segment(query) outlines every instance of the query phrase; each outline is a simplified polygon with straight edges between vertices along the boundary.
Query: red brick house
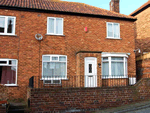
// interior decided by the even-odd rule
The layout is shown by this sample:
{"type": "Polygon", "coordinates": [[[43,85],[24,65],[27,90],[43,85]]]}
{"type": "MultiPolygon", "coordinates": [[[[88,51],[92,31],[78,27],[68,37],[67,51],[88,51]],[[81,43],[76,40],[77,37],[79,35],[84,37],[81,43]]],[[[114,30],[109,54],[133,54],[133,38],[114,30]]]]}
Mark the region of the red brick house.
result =
{"type": "Polygon", "coordinates": [[[33,75],[40,78],[33,81],[38,83],[38,80],[44,84],[65,86],[67,84],[73,87],[75,85],[82,87],[101,87],[106,85],[111,86],[111,82],[110,81],[114,79],[115,81],[122,80],[119,84],[126,85],[125,81],[129,79],[130,84],[136,84],[136,77],[135,54],[134,52],[135,48],[135,24],[136,18],[118,13],[119,11],[119,0],[112,0],[110,3],[110,11],[81,3],[78,3],[61,1],[39,0],[1,0],[0,3],[0,51],[0,71],[1,69],[0,78],[1,83],[8,87],[10,97],[25,98],[27,90],[26,89],[29,84],[29,80],[33,75]]]}
{"type": "Polygon", "coordinates": [[[141,52],[139,54],[138,52],[136,53],[137,55],[136,62],[137,60],[137,67],[136,65],[137,69],[136,68],[137,72],[138,79],[146,77],[148,77],[150,73],[150,59],[149,61],[150,57],[150,44],[149,46],[150,40],[150,31],[149,33],[150,29],[150,0],[147,1],[147,2],[130,14],[130,16],[133,16],[137,18],[136,23],[135,21],[136,25],[137,34],[136,39],[136,48],[138,51],[139,48],[141,52]]]}

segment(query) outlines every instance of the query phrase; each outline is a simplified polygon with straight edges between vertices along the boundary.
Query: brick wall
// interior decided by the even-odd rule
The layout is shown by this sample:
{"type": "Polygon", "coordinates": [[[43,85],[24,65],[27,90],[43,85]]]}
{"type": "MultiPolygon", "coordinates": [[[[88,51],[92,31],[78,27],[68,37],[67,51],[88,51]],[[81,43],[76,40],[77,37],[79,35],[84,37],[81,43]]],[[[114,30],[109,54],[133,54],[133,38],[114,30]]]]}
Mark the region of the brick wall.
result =
{"type": "MultiPolygon", "coordinates": [[[[82,69],[78,69],[77,64],[83,66],[83,58],[88,55],[84,55],[78,59],[82,59],[82,60],[77,60],[79,56],[75,55],[79,51],[95,51],[110,52],[127,53],[131,53],[128,59],[128,73],[134,76],[136,72],[135,63],[135,55],[133,51],[135,47],[134,32],[135,34],[135,25],[133,21],[122,20],[116,19],[101,18],[75,15],[59,14],[47,13],[43,12],[21,11],[4,9],[0,9],[0,15],[11,16],[16,16],[16,36],[4,36],[0,35],[1,40],[0,45],[1,43],[0,50],[1,50],[0,54],[0,58],[18,59],[17,87],[8,87],[9,92],[9,96],[16,98],[26,98],[27,86],[28,88],[29,80],[32,76],[41,76],[42,70],[42,55],[48,54],[52,54],[67,55],[67,73],[68,77],[74,75],[79,74],[83,74],[84,67],[80,67],[82,69]],[[47,29],[47,17],[62,17],[64,20],[64,36],[46,35],[47,29]],[[106,22],[115,22],[120,23],[120,32],[121,38],[120,40],[106,39],[106,22]],[[35,40],[35,34],[38,33],[42,34],[43,38],[42,42],[35,40]],[[89,32],[85,32],[84,29],[86,26],[89,32]]],[[[98,57],[98,61],[101,62],[100,55],[94,54],[98,57]]],[[[101,73],[101,68],[98,68],[98,73],[101,73]]],[[[93,56],[95,55],[90,53],[88,56],[93,56]]],[[[67,80],[63,82],[68,82],[67,80]]]]}
{"type": "Polygon", "coordinates": [[[150,37],[150,31],[149,33],[150,29],[150,26],[149,28],[150,24],[150,7],[146,9],[134,17],[137,17],[136,25],[137,29],[137,39],[142,39],[150,37]]]}
{"type": "Polygon", "coordinates": [[[150,74],[149,76],[150,72],[150,58],[146,58],[148,59],[143,59],[136,61],[137,68],[136,66],[137,70],[137,79],[140,80],[142,78],[150,78],[150,74]]]}
{"type": "Polygon", "coordinates": [[[6,113],[6,107],[7,101],[0,101],[0,113],[6,113]]]}
{"type": "Polygon", "coordinates": [[[8,95],[8,88],[2,85],[0,85],[0,101],[7,100],[9,98],[8,95]]]}
{"type": "Polygon", "coordinates": [[[43,112],[41,111],[47,112],[52,111],[71,110],[83,110],[97,109],[119,106],[126,104],[127,104],[138,101],[150,99],[150,79],[141,79],[135,86],[125,87],[103,88],[62,88],[42,89],[31,89],[31,101],[30,105],[32,113],[43,112]]]}

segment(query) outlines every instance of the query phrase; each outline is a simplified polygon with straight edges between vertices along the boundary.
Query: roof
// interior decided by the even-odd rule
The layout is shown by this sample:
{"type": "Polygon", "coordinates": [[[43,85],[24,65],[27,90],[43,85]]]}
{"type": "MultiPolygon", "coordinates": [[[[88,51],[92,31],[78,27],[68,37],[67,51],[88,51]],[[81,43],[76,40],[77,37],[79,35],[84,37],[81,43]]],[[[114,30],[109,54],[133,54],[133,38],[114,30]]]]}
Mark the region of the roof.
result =
{"type": "Polygon", "coordinates": [[[140,7],[130,14],[130,16],[135,16],[141,12],[149,7],[150,7],[150,0],[144,4],[140,7]]]}
{"type": "Polygon", "coordinates": [[[41,10],[54,11],[75,13],[82,14],[95,15],[113,17],[128,19],[134,20],[137,19],[131,16],[118,13],[111,11],[96,7],[92,6],[82,3],[75,2],[71,2],[56,0],[0,0],[0,7],[9,7],[31,9],[41,10]]]}

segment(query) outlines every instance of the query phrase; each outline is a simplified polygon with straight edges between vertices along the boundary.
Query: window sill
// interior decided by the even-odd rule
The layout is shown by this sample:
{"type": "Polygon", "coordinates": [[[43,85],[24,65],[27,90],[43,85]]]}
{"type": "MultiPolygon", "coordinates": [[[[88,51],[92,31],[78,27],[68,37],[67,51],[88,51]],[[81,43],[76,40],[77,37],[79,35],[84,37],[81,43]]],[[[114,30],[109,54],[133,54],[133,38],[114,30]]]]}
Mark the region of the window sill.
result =
{"type": "Polygon", "coordinates": [[[0,32],[0,36],[12,36],[17,37],[17,35],[13,34],[1,34],[0,32]]]}
{"type": "Polygon", "coordinates": [[[106,37],[106,39],[111,39],[118,40],[122,40],[122,38],[116,38],[110,37],[106,37]]]}
{"type": "Polygon", "coordinates": [[[66,35],[60,34],[44,34],[46,35],[57,36],[64,36],[66,35]]]}
{"type": "Polygon", "coordinates": [[[102,79],[122,79],[129,78],[127,76],[121,77],[117,76],[119,77],[102,77],[102,79]]]}
{"type": "Polygon", "coordinates": [[[39,80],[68,80],[68,78],[42,78],[39,80]]]}
{"type": "Polygon", "coordinates": [[[4,84],[4,86],[6,86],[17,87],[19,85],[15,84],[4,84]]]}

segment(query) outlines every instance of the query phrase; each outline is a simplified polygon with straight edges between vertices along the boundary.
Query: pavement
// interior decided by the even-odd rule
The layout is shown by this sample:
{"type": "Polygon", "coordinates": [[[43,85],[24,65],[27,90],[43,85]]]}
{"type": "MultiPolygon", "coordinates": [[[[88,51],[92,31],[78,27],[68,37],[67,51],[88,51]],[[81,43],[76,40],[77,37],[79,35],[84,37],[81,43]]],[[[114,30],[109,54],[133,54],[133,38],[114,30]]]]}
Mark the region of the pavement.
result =
{"type": "Polygon", "coordinates": [[[136,103],[133,103],[131,104],[118,107],[112,108],[101,110],[96,111],[95,113],[150,113],[150,100],[146,101],[144,101],[136,103]]]}

